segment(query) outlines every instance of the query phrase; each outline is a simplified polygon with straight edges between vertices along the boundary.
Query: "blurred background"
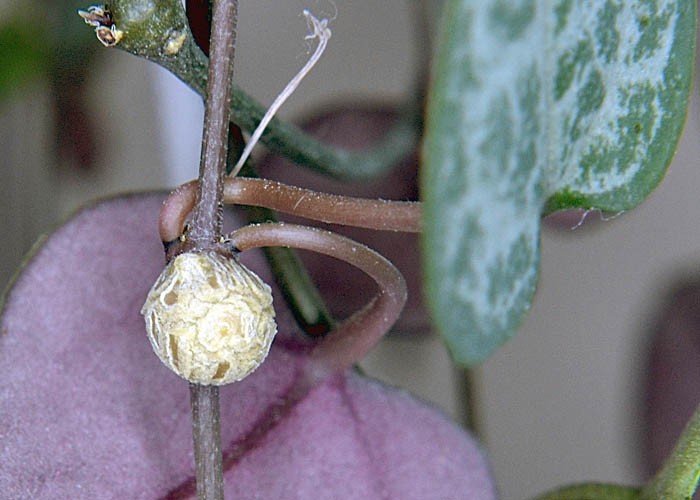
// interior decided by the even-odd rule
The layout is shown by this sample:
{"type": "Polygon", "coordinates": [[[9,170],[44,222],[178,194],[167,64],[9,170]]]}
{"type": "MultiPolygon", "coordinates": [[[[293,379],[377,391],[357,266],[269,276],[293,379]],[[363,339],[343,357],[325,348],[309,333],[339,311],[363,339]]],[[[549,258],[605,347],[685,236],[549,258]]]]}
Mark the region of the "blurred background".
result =
{"type": "MultiPolygon", "coordinates": [[[[473,373],[478,434],[490,458],[503,500],[524,499],[564,483],[592,480],[637,484],[645,477],[640,448],[643,389],[650,337],[677,281],[700,276],[700,232],[697,221],[700,145],[698,103],[694,93],[683,138],[664,182],[640,208],[605,222],[593,213],[586,224],[573,230],[576,220],[545,228],[542,240],[541,281],[532,310],[516,337],[473,373]]],[[[32,243],[86,201],[124,191],[169,188],[197,176],[203,110],[200,99],[175,78],[158,67],[120,51],[103,47],[75,12],[89,4],[65,0],[0,0],[0,232],[0,284],[5,286],[32,243]]],[[[340,104],[405,101],[424,71],[422,58],[431,38],[417,28],[416,14],[427,13],[429,26],[435,22],[440,2],[309,0],[242,0],[240,6],[235,81],[262,103],[268,105],[307,58],[306,25],[301,13],[305,7],[319,16],[332,17],[333,37],[322,60],[280,112],[283,118],[297,120],[340,104]]],[[[433,402],[459,423],[466,413],[463,372],[453,368],[438,338],[428,335],[393,336],[385,341],[362,363],[367,372],[433,402]]]]}

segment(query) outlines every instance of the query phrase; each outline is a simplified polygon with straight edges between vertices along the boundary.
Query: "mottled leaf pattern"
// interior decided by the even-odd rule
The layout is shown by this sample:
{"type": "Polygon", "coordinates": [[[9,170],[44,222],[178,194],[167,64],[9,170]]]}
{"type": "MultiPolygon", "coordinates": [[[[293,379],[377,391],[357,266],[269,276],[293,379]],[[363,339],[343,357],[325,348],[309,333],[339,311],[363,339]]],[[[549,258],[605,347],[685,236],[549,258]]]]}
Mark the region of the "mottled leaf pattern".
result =
{"type": "Polygon", "coordinates": [[[433,316],[457,361],[473,364],[485,358],[513,334],[531,303],[537,280],[540,219],[543,213],[574,207],[619,211],[634,207],[660,182],[673,153],[683,124],[691,80],[694,47],[695,7],[691,0],[647,0],[638,2],[565,0],[558,1],[450,0],[447,7],[431,93],[424,155],[423,192],[427,223],[424,241],[427,290],[433,316]]]}

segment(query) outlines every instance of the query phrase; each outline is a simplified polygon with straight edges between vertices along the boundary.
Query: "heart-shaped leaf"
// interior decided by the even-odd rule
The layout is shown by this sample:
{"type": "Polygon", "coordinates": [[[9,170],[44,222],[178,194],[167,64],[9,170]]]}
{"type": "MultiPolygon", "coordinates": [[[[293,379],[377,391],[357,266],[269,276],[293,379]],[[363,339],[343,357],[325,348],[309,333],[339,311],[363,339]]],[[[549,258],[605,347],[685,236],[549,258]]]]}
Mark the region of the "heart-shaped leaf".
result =
{"type": "Polygon", "coordinates": [[[427,295],[433,316],[455,358],[465,364],[483,360],[511,336],[529,308],[537,282],[540,219],[543,213],[565,208],[593,208],[616,212],[637,206],[660,181],[673,154],[684,120],[691,81],[695,35],[695,9],[693,0],[651,0],[632,2],[605,0],[514,1],[448,0],[430,98],[422,180],[426,224],[424,241],[427,295]]]}
{"type": "MultiPolygon", "coordinates": [[[[164,265],[163,248],[157,237],[157,217],[164,196],[153,194],[114,199],[84,210],[53,234],[31,259],[9,293],[0,326],[0,365],[3,371],[0,395],[0,489],[4,498],[60,499],[118,499],[187,498],[194,496],[191,422],[187,383],[166,369],[152,352],[139,311],[148,290],[164,265]]],[[[447,498],[494,499],[494,489],[485,460],[472,439],[438,413],[402,393],[352,373],[342,374],[316,387],[293,406],[281,405],[295,388],[296,377],[307,356],[291,314],[274,289],[279,333],[266,362],[245,381],[221,388],[221,413],[226,495],[230,498],[447,498]]],[[[272,281],[260,252],[243,253],[243,261],[268,283],[272,281]]]]}

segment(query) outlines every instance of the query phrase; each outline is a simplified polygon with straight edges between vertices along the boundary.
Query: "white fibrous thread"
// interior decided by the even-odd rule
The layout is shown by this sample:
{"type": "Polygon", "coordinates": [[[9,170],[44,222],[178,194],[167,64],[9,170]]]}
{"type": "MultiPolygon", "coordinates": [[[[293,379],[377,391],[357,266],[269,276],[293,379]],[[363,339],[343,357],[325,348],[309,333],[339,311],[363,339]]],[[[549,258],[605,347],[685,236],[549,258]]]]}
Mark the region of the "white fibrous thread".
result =
{"type": "Polygon", "coordinates": [[[255,274],[240,263],[237,258],[225,256],[213,251],[181,253],[167,265],[151,289],[141,311],[144,317],[148,336],[154,350],[163,363],[180,376],[191,382],[206,385],[220,385],[242,380],[255,370],[266,358],[277,330],[270,287],[255,274]]]}
{"type": "Polygon", "coordinates": [[[308,10],[304,10],[303,13],[307,20],[311,32],[304,38],[308,40],[318,39],[318,44],[316,49],[307,62],[275,99],[265,114],[252,135],[238,161],[232,170],[229,176],[235,176],[240,170],[267,126],[282,105],[295,90],[304,78],[318,61],[323,53],[331,36],[331,31],[328,27],[328,19],[318,19],[312,14],[308,10]]]}

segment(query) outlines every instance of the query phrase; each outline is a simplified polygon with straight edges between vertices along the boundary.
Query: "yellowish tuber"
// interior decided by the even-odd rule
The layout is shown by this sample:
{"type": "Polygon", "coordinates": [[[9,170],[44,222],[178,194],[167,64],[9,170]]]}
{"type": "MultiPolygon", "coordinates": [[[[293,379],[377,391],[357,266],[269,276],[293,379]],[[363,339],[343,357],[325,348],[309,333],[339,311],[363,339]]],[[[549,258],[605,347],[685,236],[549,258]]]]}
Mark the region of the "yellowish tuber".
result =
{"type": "Polygon", "coordinates": [[[236,257],[225,256],[213,251],[184,253],[176,256],[165,268],[150,291],[141,312],[145,319],[147,333],[154,350],[164,364],[190,382],[206,385],[221,385],[241,380],[255,370],[265,359],[277,330],[270,287],[255,274],[240,263],[236,257]]]}

